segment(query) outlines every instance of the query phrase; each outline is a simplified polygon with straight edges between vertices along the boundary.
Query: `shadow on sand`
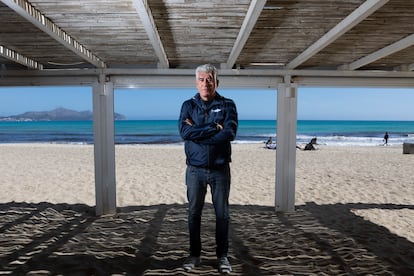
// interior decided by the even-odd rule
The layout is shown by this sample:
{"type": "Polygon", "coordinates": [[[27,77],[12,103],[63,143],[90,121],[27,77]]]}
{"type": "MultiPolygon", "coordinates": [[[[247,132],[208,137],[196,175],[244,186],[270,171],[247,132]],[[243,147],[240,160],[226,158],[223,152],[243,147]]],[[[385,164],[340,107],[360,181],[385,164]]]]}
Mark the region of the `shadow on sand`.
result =
{"type": "MultiPolygon", "coordinates": [[[[189,274],[180,268],[187,253],[188,242],[186,220],[186,205],[135,206],[119,208],[117,215],[95,217],[93,206],[41,203],[35,204],[10,202],[0,205],[0,274],[17,275],[218,275],[215,257],[214,226],[214,216],[211,205],[207,204],[204,212],[202,233],[203,245],[202,265],[189,274]]],[[[400,209],[405,208],[414,209],[411,205],[344,204],[322,205],[308,203],[297,207],[297,212],[277,214],[272,207],[232,205],[232,215],[229,257],[233,265],[234,275],[414,275],[414,244],[408,240],[391,233],[386,228],[370,222],[354,214],[352,209],[400,209]]]]}

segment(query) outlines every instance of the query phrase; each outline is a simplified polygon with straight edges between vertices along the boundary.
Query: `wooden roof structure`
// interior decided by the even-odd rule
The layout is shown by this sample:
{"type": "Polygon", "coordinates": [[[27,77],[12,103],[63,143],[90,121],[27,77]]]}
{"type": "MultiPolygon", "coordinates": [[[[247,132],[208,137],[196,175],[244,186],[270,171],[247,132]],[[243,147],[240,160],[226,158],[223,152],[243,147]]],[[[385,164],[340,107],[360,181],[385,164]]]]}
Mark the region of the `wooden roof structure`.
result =
{"type": "Polygon", "coordinates": [[[414,1],[398,0],[161,0],[0,0],[0,86],[33,85],[91,85],[93,89],[95,152],[95,176],[98,214],[115,212],[115,179],[113,133],[113,90],[117,87],[194,87],[194,69],[199,64],[212,63],[219,67],[220,87],[246,88],[274,88],[278,90],[277,125],[278,147],[276,161],[276,210],[291,210],[294,205],[295,159],[297,87],[303,85],[334,86],[389,86],[414,87],[414,1]]]}
{"type": "Polygon", "coordinates": [[[0,58],[1,72],[12,70],[50,70],[104,68],[117,69],[194,69],[197,64],[212,63],[223,69],[332,70],[341,72],[375,70],[391,72],[405,72],[414,70],[414,2],[403,0],[238,0],[216,1],[182,0],[0,0],[0,58]]]}

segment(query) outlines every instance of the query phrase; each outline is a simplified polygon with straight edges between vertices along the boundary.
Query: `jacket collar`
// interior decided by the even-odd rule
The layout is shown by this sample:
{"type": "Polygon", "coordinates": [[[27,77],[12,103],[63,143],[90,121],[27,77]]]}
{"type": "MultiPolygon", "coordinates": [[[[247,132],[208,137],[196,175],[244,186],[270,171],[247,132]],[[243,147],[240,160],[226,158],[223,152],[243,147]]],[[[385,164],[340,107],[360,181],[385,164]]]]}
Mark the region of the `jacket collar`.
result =
{"type": "MultiPolygon", "coordinates": [[[[216,94],[214,98],[209,105],[210,107],[219,103],[218,100],[223,98],[216,90],[216,94]]],[[[200,96],[198,92],[193,98],[193,99],[201,108],[203,105],[203,101],[200,96]]]]}

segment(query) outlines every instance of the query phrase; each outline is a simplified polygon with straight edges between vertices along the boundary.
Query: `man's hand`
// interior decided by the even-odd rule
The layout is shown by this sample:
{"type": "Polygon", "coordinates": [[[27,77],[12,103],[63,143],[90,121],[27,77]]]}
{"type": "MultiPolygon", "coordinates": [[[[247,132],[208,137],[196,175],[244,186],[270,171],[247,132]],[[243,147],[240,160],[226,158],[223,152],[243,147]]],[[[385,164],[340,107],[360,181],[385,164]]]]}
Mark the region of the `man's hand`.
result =
{"type": "Polygon", "coordinates": [[[216,126],[217,130],[219,130],[219,131],[223,129],[223,126],[217,123],[216,126]]]}
{"type": "Polygon", "coordinates": [[[188,125],[192,126],[193,124],[193,120],[192,122],[191,118],[187,118],[184,122],[188,125]]]}

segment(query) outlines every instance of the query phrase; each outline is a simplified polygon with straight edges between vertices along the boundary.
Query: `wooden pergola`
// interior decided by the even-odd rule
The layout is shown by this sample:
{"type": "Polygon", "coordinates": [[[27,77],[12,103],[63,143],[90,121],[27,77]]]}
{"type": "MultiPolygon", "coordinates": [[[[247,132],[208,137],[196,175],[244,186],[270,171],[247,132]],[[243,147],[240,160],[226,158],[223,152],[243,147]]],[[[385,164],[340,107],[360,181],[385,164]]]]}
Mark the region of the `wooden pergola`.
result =
{"type": "Polygon", "coordinates": [[[296,132],[297,110],[297,88],[303,86],[339,86],[414,87],[414,2],[403,0],[298,0],[294,1],[274,0],[231,0],[227,1],[167,0],[0,0],[0,86],[85,85],[93,87],[94,137],[96,211],[98,215],[116,212],[115,154],[114,135],[114,88],[174,88],[193,87],[195,66],[205,63],[213,63],[219,68],[220,86],[226,88],[267,88],[277,90],[277,121],[276,188],[275,211],[293,211],[295,202],[296,132]]]}

